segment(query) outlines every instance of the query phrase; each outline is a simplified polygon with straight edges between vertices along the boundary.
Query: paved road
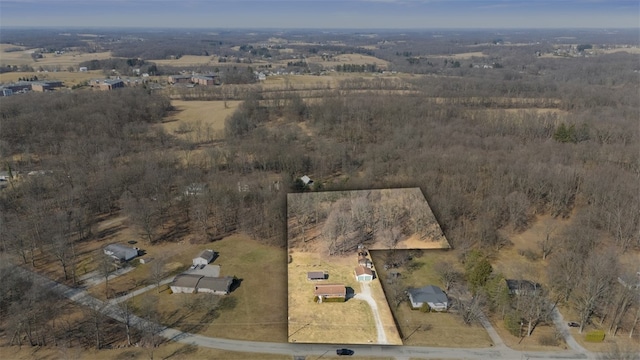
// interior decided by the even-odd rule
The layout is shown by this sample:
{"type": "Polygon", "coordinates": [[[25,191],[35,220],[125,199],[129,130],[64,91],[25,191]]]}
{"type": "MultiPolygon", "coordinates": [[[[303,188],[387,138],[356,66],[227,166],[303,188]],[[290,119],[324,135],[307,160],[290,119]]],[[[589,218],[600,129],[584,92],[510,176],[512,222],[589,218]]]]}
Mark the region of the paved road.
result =
{"type": "Polygon", "coordinates": [[[368,282],[361,282],[361,293],[355,294],[354,299],[366,301],[369,305],[372,311],[375,320],[377,332],[377,344],[389,344],[385,333],[383,324],[381,318],[379,314],[377,305],[375,301],[371,295],[370,287],[368,282]]]}
{"type": "MultiPolygon", "coordinates": [[[[414,358],[465,359],[479,360],[490,359],[589,359],[585,353],[574,351],[548,352],[526,352],[513,350],[505,347],[481,348],[476,349],[462,348],[444,348],[380,345],[343,345],[274,343],[213,338],[189,333],[155,324],[136,316],[130,316],[130,326],[137,328],[158,327],[158,334],[170,340],[182,343],[224,350],[247,352],[292,355],[315,355],[319,356],[334,352],[336,348],[346,347],[354,350],[356,355],[363,356],[379,356],[394,357],[398,359],[414,358]]],[[[125,322],[122,310],[118,305],[104,302],[91,296],[84,289],[77,289],[58,283],[24,268],[16,266],[17,271],[30,278],[37,284],[82,305],[98,309],[107,316],[120,322],[125,322]]]]}

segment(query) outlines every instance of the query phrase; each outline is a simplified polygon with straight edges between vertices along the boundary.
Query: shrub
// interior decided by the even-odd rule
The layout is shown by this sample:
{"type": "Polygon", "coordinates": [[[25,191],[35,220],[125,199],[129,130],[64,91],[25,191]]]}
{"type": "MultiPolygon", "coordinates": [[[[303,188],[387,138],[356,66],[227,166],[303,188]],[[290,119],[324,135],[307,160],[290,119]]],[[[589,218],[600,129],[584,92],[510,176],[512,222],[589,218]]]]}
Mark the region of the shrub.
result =
{"type": "Polygon", "coordinates": [[[510,312],[512,313],[507,314],[504,319],[505,328],[514,336],[519,337],[521,336],[521,320],[520,316],[516,313],[514,312],[510,312]]]}
{"type": "MultiPolygon", "coordinates": [[[[344,298],[324,298],[326,299],[322,299],[322,301],[323,303],[328,302],[344,302],[347,300],[344,298]]],[[[316,295],[313,299],[314,302],[318,303],[319,299],[320,298],[316,295]]]]}
{"type": "Polygon", "coordinates": [[[431,310],[430,306],[426,303],[422,303],[424,304],[419,308],[421,312],[426,313],[430,312],[431,310]]]}
{"type": "Polygon", "coordinates": [[[588,332],[585,336],[585,340],[591,342],[600,342],[604,341],[605,335],[605,334],[604,330],[593,330],[588,332]]]}

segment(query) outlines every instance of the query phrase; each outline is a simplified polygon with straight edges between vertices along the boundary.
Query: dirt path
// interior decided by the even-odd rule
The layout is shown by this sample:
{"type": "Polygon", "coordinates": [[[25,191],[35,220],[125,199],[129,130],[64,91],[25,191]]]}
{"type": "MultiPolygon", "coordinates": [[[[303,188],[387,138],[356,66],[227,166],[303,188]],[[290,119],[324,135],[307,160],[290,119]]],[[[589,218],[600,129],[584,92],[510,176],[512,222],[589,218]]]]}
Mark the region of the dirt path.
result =
{"type": "Polygon", "coordinates": [[[385,333],[383,324],[381,318],[379,314],[377,305],[371,294],[369,283],[365,282],[361,282],[361,293],[355,294],[354,299],[366,301],[369,305],[372,311],[375,320],[377,332],[377,344],[389,344],[385,333]]]}

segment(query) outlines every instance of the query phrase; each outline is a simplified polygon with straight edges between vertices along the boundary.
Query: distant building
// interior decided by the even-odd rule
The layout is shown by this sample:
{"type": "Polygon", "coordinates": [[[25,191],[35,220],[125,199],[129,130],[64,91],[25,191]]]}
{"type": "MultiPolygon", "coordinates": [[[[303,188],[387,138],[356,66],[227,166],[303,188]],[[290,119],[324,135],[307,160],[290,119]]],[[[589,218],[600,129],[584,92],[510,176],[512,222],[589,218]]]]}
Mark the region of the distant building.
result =
{"type": "Polygon", "coordinates": [[[61,81],[38,81],[32,83],[32,90],[35,91],[40,92],[51,91],[55,89],[63,86],[63,82],[61,81]]]}
{"type": "Polygon", "coordinates": [[[216,85],[217,83],[217,77],[218,76],[210,74],[212,75],[196,75],[192,76],[191,81],[192,83],[205,86],[209,86],[216,85]]]}
{"type": "Polygon", "coordinates": [[[107,79],[98,85],[99,90],[107,91],[119,88],[124,88],[125,84],[123,80],[119,79],[107,79]]]}
{"type": "Polygon", "coordinates": [[[189,75],[170,75],[168,78],[168,82],[171,84],[181,83],[185,83],[186,84],[191,83],[191,76],[189,75]]]}

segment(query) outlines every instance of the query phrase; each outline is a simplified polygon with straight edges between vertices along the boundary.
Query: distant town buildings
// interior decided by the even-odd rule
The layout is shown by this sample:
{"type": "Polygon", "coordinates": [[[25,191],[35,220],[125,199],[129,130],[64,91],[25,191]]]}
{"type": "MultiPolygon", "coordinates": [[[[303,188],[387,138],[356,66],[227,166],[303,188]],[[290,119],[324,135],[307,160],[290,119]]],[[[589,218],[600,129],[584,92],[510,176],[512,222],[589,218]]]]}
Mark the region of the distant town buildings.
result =
{"type": "Polygon", "coordinates": [[[195,84],[203,86],[211,86],[220,84],[219,80],[218,75],[214,74],[194,74],[190,75],[170,75],[168,78],[168,82],[171,84],[195,84]]]}
{"type": "Polygon", "coordinates": [[[25,93],[30,91],[43,92],[47,91],[51,91],[57,88],[63,87],[63,82],[55,80],[50,80],[46,81],[20,81],[12,83],[0,85],[0,96],[10,96],[16,94],[25,93]]]}

